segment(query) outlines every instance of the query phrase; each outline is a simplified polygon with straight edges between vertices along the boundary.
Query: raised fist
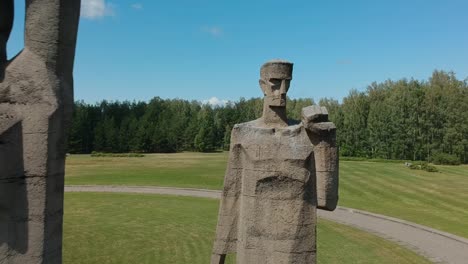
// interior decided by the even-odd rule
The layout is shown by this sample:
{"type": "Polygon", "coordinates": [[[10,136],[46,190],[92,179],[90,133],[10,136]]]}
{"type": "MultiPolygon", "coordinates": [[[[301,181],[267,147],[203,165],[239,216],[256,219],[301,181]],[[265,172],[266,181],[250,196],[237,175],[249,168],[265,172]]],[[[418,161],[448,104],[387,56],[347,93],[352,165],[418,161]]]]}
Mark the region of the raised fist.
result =
{"type": "Polygon", "coordinates": [[[336,131],[336,127],[333,123],[328,120],[328,112],[326,108],[315,105],[311,105],[313,106],[306,107],[302,109],[302,122],[305,128],[314,134],[323,135],[336,131]]]}

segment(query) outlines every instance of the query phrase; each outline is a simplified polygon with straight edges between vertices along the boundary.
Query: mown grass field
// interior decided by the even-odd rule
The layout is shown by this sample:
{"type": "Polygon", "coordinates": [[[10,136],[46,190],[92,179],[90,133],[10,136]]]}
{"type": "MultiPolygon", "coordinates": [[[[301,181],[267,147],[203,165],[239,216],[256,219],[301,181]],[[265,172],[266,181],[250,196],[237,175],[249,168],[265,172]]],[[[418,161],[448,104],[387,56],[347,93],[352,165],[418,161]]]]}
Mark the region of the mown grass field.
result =
{"type": "MultiPolygon", "coordinates": [[[[121,264],[135,263],[162,264],[175,263],[208,264],[215,230],[219,202],[217,200],[185,197],[135,194],[75,193],[67,193],[65,197],[64,242],[64,264],[104,264],[108,263],[121,264]]],[[[406,249],[377,237],[355,229],[320,219],[318,227],[318,263],[430,263],[425,259],[406,249]]],[[[231,258],[229,263],[234,263],[231,258]]]]}
{"type": "MultiPolygon", "coordinates": [[[[411,170],[399,163],[386,163],[359,161],[341,161],[340,166],[340,205],[364,210],[391,216],[403,219],[462,236],[468,237],[468,166],[437,166],[440,173],[431,173],[423,171],[411,170]]],[[[221,189],[223,180],[227,157],[227,153],[204,154],[200,153],[180,153],[176,154],[156,154],[148,155],[142,158],[92,158],[88,155],[73,155],[67,158],[66,184],[137,185],[171,186],[216,189],[221,189]]]]}
{"type": "Polygon", "coordinates": [[[140,158],[134,158],[90,157],[90,155],[72,155],[67,158],[66,171],[66,184],[80,184],[87,185],[91,184],[104,185],[149,185],[200,188],[217,189],[221,189],[223,184],[223,180],[227,157],[227,152],[222,153],[188,153],[166,154],[150,154],[140,158]]]}

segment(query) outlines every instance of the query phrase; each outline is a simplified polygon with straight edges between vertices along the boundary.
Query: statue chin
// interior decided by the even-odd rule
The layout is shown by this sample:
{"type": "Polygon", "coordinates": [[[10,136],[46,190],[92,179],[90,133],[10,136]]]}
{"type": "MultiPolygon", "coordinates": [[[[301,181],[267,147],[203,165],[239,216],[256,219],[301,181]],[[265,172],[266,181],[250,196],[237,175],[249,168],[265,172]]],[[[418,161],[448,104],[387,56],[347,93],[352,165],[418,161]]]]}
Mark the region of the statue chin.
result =
{"type": "Polygon", "coordinates": [[[271,107],[285,107],[286,105],[286,99],[285,99],[282,97],[266,97],[265,100],[267,105],[271,107]]]}
{"type": "Polygon", "coordinates": [[[272,106],[285,107],[286,105],[286,101],[283,99],[282,98],[278,104],[270,105],[272,106]]]}

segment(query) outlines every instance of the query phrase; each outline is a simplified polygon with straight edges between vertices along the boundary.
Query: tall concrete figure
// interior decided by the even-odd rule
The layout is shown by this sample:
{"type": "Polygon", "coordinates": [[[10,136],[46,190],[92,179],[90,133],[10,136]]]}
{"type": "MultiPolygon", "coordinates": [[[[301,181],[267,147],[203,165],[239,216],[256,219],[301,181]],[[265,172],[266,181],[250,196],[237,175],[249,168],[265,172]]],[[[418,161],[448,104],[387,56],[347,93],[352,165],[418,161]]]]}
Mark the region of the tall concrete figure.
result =
{"type": "Polygon", "coordinates": [[[0,0],[0,7],[0,230],[0,263],[62,263],[62,228],[66,131],[70,121],[73,101],[73,80],[72,76],[80,8],[80,0],[26,0],[25,47],[12,61],[7,61],[6,46],[13,24],[13,0],[0,0]]]}
{"type": "Polygon", "coordinates": [[[237,264],[281,264],[285,263],[306,264],[316,263],[316,208],[335,210],[338,199],[338,151],[335,143],[336,131],[334,124],[328,121],[328,114],[325,108],[314,106],[307,107],[302,110],[302,122],[294,122],[287,119],[286,112],[286,96],[292,77],[293,64],[285,61],[269,61],[262,66],[260,72],[260,86],[265,96],[264,101],[263,116],[259,119],[245,123],[235,125],[231,135],[231,149],[225,179],[211,264],[224,264],[226,255],[231,252],[237,252],[237,264]]]}

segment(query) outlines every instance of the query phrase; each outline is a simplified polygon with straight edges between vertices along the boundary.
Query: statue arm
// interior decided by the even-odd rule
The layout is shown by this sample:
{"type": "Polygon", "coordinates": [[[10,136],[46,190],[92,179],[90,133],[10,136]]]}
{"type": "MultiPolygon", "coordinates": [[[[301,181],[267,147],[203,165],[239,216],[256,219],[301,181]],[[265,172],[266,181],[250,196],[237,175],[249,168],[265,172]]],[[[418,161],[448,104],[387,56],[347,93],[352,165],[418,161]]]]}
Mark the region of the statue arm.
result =
{"type": "Polygon", "coordinates": [[[224,181],[224,187],[221,198],[215,239],[211,261],[211,264],[224,264],[225,260],[226,254],[236,251],[237,243],[237,231],[239,211],[239,205],[241,193],[242,176],[241,153],[241,145],[234,142],[236,130],[234,127],[231,138],[231,148],[224,181]]]}
{"type": "Polygon", "coordinates": [[[314,153],[316,176],[317,205],[320,210],[321,209],[332,211],[336,208],[338,201],[338,189],[339,177],[338,164],[339,158],[338,153],[338,149],[336,145],[336,128],[334,124],[328,121],[328,113],[326,108],[317,106],[305,107],[302,112],[303,118],[303,123],[314,147],[314,153]]]}
{"type": "Polygon", "coordinates": [[[318,208],[321,209],[332,211],[336,208],[338,201],[338,184],[339,180],[338,165],[338,149],[336,145],[336,130],[332,129],[328,135],[324,135],[320,140],[320,142],[314,146],[314,152],[316,172],[317,198],[318,208]]]}

